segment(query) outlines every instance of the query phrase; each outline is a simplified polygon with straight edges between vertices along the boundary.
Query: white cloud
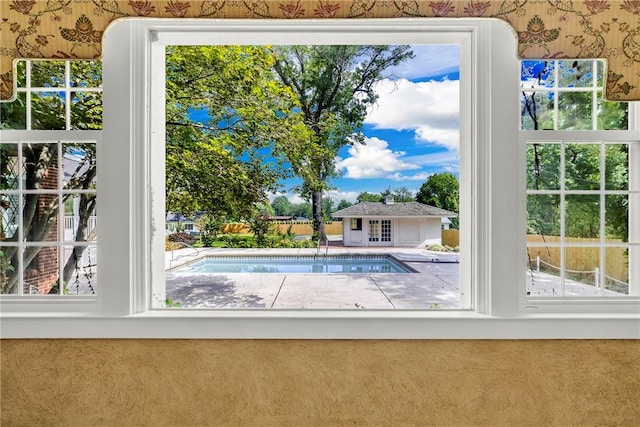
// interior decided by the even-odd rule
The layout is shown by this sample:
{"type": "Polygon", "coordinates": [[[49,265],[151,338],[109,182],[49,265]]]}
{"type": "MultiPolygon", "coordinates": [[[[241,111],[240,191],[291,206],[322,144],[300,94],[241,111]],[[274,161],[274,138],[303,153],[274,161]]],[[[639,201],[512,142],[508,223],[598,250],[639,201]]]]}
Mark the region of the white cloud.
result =
{"type": "MultiPolygon", "coordinates": [[[[336,205],[340,200],[344,199],[352,203],[355,203],[360,192],[356,191],[342,191],[335,189],[337,190],[329,190],[324,193],[324,197],[329,197],[333,199],[336,205]]],[[[309,202],[302,198],[299,194],[292,192],[278,192],[267,195],[271,203],[275,198],[280,196],[284,196],[293,204],[299,204],[309,202]]]]}
{"type": "Polygon", "coordinates": [[[406,161],[421,166],[426,166],[446,168],[458,168],[459,160],[458,151],[440,151],[426,154],[408,156],[403,159],[406,161]]]}
{"type": "Polygon", "coordinates": [[[404,174],[397,172],[387,177],[387,178],[396,181],[424,181],[432,174],[427,172],[420,172],[415,174],[409,175],[404,174]]]}
{"type": "Polygon", "coordinates": [[[358,179],[365,178],[377,178],[392,177],[396,172],[419,169],[419,166],[405,161],[401,158],[407,153],[400,151],[393,151],[388,148],[388,142],[375,137],[370,138],[365,138],[365,144],[356,143],[348,149],[350,157],[343,159],[338,158],[336,162],[336,168],[339,170],[346,170],[345,177],[350,178],[358,179]]]}
{"type": "Polygon", "coordinates": [[[327,196],[333,199],[336,205],[343,199],[353,203],[357,202],[357,198],[360,193],[355,191],[348,191],[330,190],[326,192],[326,196],[327,196]]]}
{"type": "Polygon", "coordinates": [[[414,130],[417,141],[444,146],[451,150],[457,150],[459,146],[459,81],[444,81],[412,82],[405,79],[395,81],[383,80],[378,83],[376,91],[379,96],[377,104],[371,107],[364,122],[379,129],[414,130]]]}
{"type": "Polygon", "coordinates": [[[459,46],[455,45],[412,45],[411,48],[414,54],[414,59],[402,62],[392,69],[392,74],[398,78],[415,79],[436,76],[458,71],[460,67],[460,51],[459,46]]]}
{"type": "Polygon", "coordinates": [[[289,192],[276,192],[278,193],[273,193],[268,195],[268,198],[270,202],[274,202],[272,201],[277,197],[281,196],[285,196],[292,204],[300,204],[308,201],[304,199],[299,195],[300,194],[289,192]]]}

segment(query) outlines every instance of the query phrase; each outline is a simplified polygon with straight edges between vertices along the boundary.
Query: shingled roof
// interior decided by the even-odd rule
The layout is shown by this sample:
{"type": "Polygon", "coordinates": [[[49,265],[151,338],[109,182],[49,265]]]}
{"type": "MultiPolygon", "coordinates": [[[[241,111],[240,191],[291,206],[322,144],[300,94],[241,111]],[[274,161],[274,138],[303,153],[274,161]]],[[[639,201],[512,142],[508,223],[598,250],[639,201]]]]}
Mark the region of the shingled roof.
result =
{"type": "Polygon", "coordinates": [[[457,217],[456,213],[446,210],[417,202],[401,203],[396,202],[391,204],[366,202],[361,202],[351,206],[337,211],[331,215],[335,218],[364,217],[457,217]]]}

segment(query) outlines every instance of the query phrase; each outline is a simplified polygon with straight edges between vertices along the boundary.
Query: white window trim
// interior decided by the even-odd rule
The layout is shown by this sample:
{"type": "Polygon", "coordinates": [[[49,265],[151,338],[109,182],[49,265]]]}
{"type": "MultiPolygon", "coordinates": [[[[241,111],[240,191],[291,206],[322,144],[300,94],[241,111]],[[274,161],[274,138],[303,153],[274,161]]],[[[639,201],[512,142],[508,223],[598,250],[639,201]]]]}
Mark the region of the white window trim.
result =
{"type": "Polygon", "coordinates": [[[570,311],[528,313],[523,300],[525,285],[525,189],[524,146],[518,143],[519,86],[516,41],[512,29],[501,20],[434,19],[302,21],[234,20],[123,20],[108,29],[104,46],[104,141],[98,158],[100,175],[99,198],[101,231],[98,254],[103,310],[79,313],[44,311],[5,312],[5,301],[0,299],[2,338],[68,337],[125,338],[418,338],[640,338],[640,305],[637,300],[624,300],[624,311],[597,300],[592,306],[574,305],[570,311]],[[210,40],[232,34],[236,43],[261,41],[271,37],[298,41],[315,33],[314,41],[327,39],[356,34],[368,42],[381,34],[385,44],[407,42],[403,34],[468,32],[471,38],[471,99],[461,101],[461,117],[471,120],[473,131],[460,137],[471,139],[469,156],[470,172],[471,197],[464,201],[474,220],[469,226],[472,251],[468,271],[474,284],[473,311],[409,311],[151,310],[152,279],[160,267],[152,263],[154,240],[164,235],[164,225],[154,208],[165,196],[149,185],[162,179],[163,169],[151,166],[165,163],[160,150],[152,150],[153,132],[159,118],[151,96],[154,78],[164,83],[164,73],[150,72],[151,58],[160,43],[153,43],[169,33],[186,31],[198,38],[208,31],[210,40]]]}

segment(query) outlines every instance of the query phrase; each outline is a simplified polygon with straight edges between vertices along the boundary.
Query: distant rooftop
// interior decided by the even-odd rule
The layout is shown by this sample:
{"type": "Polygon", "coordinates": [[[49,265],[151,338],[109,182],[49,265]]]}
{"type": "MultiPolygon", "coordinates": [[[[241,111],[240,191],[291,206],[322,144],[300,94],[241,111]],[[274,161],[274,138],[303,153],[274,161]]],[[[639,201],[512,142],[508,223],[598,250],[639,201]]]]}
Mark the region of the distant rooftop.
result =
{"type": "Polygon", "coordinates": [[[457,217],[456,213],[446,210],[417,202],[401,203],[397,202],[390,204],[366,202],[362,202],[337,211],[332,214],[334,218],[357,217],[382,217],[386,216],[393,217],[457,217]]]}

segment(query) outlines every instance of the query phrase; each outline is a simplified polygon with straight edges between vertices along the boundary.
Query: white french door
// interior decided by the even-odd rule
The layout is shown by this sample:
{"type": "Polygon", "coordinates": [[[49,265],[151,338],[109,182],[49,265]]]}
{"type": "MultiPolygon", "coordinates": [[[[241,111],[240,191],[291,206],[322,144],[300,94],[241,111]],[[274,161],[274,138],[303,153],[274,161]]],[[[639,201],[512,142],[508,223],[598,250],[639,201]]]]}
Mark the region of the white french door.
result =
{"type": "Polygon", "coordinates": [[[380,245],[381,246],[388,246],[392,241],[392,221],[388,219],[375,219],[369,220],[368,235],[368,241],[370,246],[380,245]]]}

